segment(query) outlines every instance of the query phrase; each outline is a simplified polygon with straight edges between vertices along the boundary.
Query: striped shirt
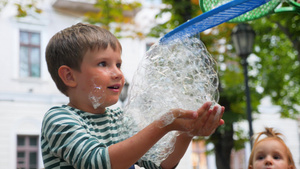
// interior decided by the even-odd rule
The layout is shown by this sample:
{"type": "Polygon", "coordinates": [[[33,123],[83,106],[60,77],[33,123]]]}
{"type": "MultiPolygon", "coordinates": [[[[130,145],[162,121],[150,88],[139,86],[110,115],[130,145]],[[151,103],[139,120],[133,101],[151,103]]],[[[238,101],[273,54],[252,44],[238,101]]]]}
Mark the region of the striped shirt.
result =
{"type": "MultiPolygon", "coordinates": [[[[76,109],[66,105],[51,108],[45,115],[43,121],[41,135],[41,146],[44,165],[45,169],[55,169],[60,168],[67,169],[71,168],[84,169],[110,169],[111,167],[108,150],[108,146],[122,141],[122,138],[119,132],[123,124],[121,119],[123,112],[119,109],[106,109],[105,114],[93,114],[76,109]]],[[[147,169],[154,169],[159,168],[153,162],[139,160],[136,164],[147,169]]]]}

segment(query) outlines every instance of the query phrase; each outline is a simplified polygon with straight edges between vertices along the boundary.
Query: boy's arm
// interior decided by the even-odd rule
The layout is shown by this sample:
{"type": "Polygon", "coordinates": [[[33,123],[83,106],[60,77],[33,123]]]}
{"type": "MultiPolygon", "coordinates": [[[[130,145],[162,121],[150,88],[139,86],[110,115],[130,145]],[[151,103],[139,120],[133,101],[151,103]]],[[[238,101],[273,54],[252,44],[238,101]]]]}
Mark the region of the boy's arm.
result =
{"type": "Polygon", "coordinates": [[[185,153],[193,137],[186,133],[183,133],[178,136],[177,135],[176,141],[174,146],[175,148],[173,152],[168,156],[166,160],[165,160],[161,163],[161,167],[164,169],[171,169],[176,167],[181,159],[185,153]]]}
{"type": "Polygon", "coordinates": [[[176,118],[170,125],[164,126],[163,121],[159,120],[152,123],[139,132],[135,135],[123,141],[116,144],[112,145],[108,148],[109,152],[110,159],[111,165],[113,169],[121,169],[128,168],[137,161],[160,139],[166,134],[170,131],[174,130],[183,131],[190,131],[193,127],[191,122],[197,118],[197,114],[192,111],[184,111],[177,109],[171,112],[176,118]]]}
{"type": "Polygon", "coordinates": [[[118,168],[124,169],[128,168],[140,159],[158,140],[171,130],[185,131],[189,131],[192,129],[191,122],[196,120],[198,115],[196,111],[187,111],[176,109],[169,112],[173,115],[175,120],[167,126],[163,120],[159,120],[154,122],[129,139],[120,142],[107,147],[96,138],[87,133],[86,129],[70,112],[63,109],[53,109],[46,114],[43,122],[42,131],[42,139],[43,159],[48,163],[44,166],[51,166],[53,162],[48,159],[52,159],[56,160],[54,165],[60,165],[60,162],[55,159],[53,158],[60,158],[75,168],[88,168],[92,166],[97,166],[100,168],[110,168],[111,165],[113,169],[118,168]]]}

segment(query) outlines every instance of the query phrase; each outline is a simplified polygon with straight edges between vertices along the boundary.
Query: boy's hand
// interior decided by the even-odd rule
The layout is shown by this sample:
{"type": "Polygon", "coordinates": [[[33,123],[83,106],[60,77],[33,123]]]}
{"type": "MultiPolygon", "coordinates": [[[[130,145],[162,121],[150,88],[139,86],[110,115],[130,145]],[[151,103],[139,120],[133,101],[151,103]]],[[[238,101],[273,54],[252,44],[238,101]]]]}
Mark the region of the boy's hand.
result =
{"type": "Polygon", "coordinates": [[[218,126],[222,125],[224,124],[224,120],[220,118],[222,118],[225,108],[222,106],[217,105],[212,108],[214,109],[210,109],[211,103],[212,102],[206,102],[202,107],[197,110],[198,116],[198,118],[196,122],[195,121],[195,126],[193,130],[189,134],[193,136],[208,136],[212,134],[218,126]]]}
{"type": "Polygon", "coordinates": [[[207,102],[202,105],[203,106],[196,111],[195,111],[179,109],[173,109],[164,115],[163,115],[159,121],[159,127],[164,128],[168,131],[176,130],[179,131],[186,133],[190,136],[207,136],[213,133],[218,126],[224,124],[224,120],[221,119],[223,115],[224,111],[224,107],[218,106],[214,106],[214,108],[210,110],[211,102],[207,102]]]}
{"type": "Polygon", "coordinates": [[[160,118],[159,123],[159,127],[167,130],[167,132],[173,130],[185,132],[190,132],[194,129],[196,120],[198,119],[198,113],[195,111],[179,109],[173,109],[171,110],[160,118]]]}

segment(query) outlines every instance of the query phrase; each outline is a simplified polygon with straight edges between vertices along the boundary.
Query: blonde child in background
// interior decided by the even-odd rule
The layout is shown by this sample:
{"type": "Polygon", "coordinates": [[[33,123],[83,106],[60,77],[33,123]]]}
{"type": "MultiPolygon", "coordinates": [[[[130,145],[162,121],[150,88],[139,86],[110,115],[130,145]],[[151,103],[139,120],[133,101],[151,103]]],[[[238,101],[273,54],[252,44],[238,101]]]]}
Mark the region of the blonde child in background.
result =
{"type": "Polygon", "coordinates": [[[256,139],[255,140],[253,148],[250,156],[249,161],[248,169],[296,169],[292,155],[289,149],[285,143],[280,136],[282,136],[282,134],[278,132],[274,131],[274,129],[272,128],[265,128],[265,131],[258,133],[258,135],[256,139]],[[265,138],[261,138],[262,134],[267,136],[265,138]]]}
{"type": "Polygon", "coordinates": [[[143,167],[147,169],[162,168],[175,168],[184,154],[193,137],[197,135],[203,136],[207,136],[213,133],[218,126],[225,123],[221,118],[224,112],[224,107],[215,106],[212,110],[210,101],[204,104],[196,111],[177,109],[173,109],[166,113],[166,117],[171,115],[175,119],[166,125],[164,118],[159,119],[153,122],[135,135],[125,140],[120,135],[119,130],[123,125],[122,117],[123,111],[118,108],[114,110],[108,107],[118,102],[119,96],[124,85],[124,77],[121,69],[122,61],[121,56],[122,48],[117,38],[108,31],[100,27],[94,25],[78,23],[55,34],[48,43],[46,51],[46,59],[49,71],[58,89],[69,98],[69,103],[65,105],[53,107],[45,114],[43,121],[41,135],[41,145],[43,160],[46,169],[66,168],[89,169],[123,169],[143,167]],[[170,131],[179,131],[182,133],[177,138],[174,147],[174,151],[165,160],[161,162],[160,166],[156,166],[153,162],[141,160],[141,157],[159,140],[170,131]],[[220,114],[215,118],[216,113],[220,114]]]}

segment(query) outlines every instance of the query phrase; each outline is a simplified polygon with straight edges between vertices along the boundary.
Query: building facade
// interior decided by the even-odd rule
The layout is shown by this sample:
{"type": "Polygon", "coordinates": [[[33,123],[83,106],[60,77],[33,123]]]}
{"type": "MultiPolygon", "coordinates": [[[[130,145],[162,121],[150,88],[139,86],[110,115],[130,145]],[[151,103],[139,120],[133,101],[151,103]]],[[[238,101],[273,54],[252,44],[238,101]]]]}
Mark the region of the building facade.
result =
{"type": "MultiPolygon", "coordinates": [[[[50,107],[68,103],[68,99],[58,91],[48,72],[45,59],[45,48],[50,38],[58,31],[82,21],[83,13],[88,10],[93,10],[93,6],[89,0],[44,0],[39,2],[39,6],[43,11],[40,15],[32,11],[28,11],[28,15],[23,18],[16,18],[17,8],[13,1],[8,1],[8,3],[0,12],[0,47],[1,51],[0,60],[0,68],[1,72],[0,79],[0,121],[0,169],[31,168],[43,168],[39,143],[41,125],[44,114],[50,107]]],[[[157,39],[123,39],[119,39],[123,47],[122,55],[123,61],[122,67],[126,80],[130,83],[140,60],[144,55],[149,46],[157,41],[157,39]]],[[[190,146],[178,167],[179,169],[204,168],[215,169],[213,156],[206,156],[204,152],[206,146],[201,143],[200,147],[196,144],[190,146]],[[192,156],[192,148],[195,155],[192,156]]],[[[288,142],[291,149],[299,169],[299,138],[298,123],[292,120],[288,120],[283,123],[279,122],[277,115],[276,119],[270,122],[276,128],[283,129],[288,138],[293,141],[288,142]]],[[[160,6],[160,0],[143,0],[144,6],[134,17],[141,23],[139,29],[148,29],[150,24],[156,23],[154,16],[160,6]]],[[[259,131],[266,123],[263,119],[270,118],[265,116],[254,122],[256,127],[254,131],[259,131]]],[[[233,162],[233,166],[244,168],[247,160],[243,159],[243,164],[240,164],[240,158],[233,162]]],[[[245,157],[249,156],[249,151],[242,151],[245,157]]],[[[121,106],[120,101],[116,106],[121,106]]]]}

